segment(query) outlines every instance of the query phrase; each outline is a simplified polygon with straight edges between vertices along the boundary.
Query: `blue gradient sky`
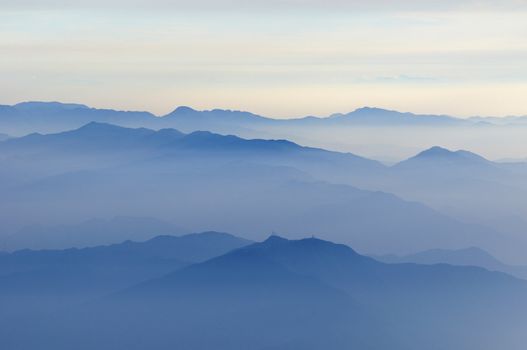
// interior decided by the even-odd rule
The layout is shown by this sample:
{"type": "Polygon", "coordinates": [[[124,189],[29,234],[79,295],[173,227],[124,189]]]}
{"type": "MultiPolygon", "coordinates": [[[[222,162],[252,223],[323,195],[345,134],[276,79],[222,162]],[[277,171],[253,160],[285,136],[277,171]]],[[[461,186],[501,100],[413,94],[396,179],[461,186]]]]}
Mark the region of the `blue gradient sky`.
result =
{"type": "Polygon", "coordinates": [[[9,104],[25,100],[56,100],[85,103],[99,107],[149,110],[159,114],[167,113],[177,105],[189,105],[199,109],[218,108],[244,109],[275,117],[290,117],[311,114],[322,115],[347,111],[366,105],[418,112],[445,113],[462,116],[479,115],[527,115],[527,1],[445,1],[439,6],[430,1],[343,1],[299,0],[279,1],[199,0],[191,2],[174,1],[116,0],[82,2],[52,1],[0,1],[0,103],[9,104]]]}

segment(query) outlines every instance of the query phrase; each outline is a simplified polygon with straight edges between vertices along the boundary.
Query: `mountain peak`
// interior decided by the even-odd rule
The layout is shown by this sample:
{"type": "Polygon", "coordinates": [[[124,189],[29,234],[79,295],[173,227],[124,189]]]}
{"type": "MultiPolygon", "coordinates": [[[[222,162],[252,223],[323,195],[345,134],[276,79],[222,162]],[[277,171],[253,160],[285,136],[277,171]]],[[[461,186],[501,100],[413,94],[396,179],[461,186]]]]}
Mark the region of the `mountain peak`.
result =
{"type": "Polygon", "coordinates": [[[425,165],[425,164],[430,165],[435,164],[443,166],[486,166],[484,167],[493,166],[492,162],[477,154],[468,151],[462,150],[453,151],[439,146],[435,146],[421,152],[414,156],[397,164],[396,167],[401,168],[401,167],[414,166],[418,164],[425,165]]]}
{"type": "Polygon", "coordinates": [[[480,161],[489,162],[485,158],[475,153],[469,151],[463,150],[452,151],[448,149],[439,146],[435,146],[421,152],[412,158],[431,159],[440,159],[438,158],[447,159],[460,159],[476,161],[480,161]]]}
{"type": "Polygon", "coordinates": [[[155,131],[144,128],[129,128],[107,123],[97,122],[91,122],[75,130],[62,133],[55,135],[71,136],[75,137],[78,136],[85,137],[89,139],[95,138],[100,140],[105,139],[116,145],[126,143],[131,140],[135,140],[141,137],[148,136],[156,133],[155,131]]]}
{"type": "Polygon", "coordinates": [[[184,114],[197,112],[196,110],[190,107],[186,106],[180,106],[176,108],[171,114],[184,114]]]}
{"type": "Polygon", "coordinates": [[[430,148],[419,153],[416,157],[428,157],[447,156],[454,155],[456,152],[447,149],[439,146],[434,146],[430,148]]]}
{"type": "Polygon", "coordinates": [[[29,101],[25,102],[22,102],[12,106],[19,110],[24,110],[26,111],[42,109],[52,110],[63,110],[84,109],[88,109],[89,107],[83,104],[68,103],[64,103],[53,101],[49,102],[39,101],[29,101]]]}
{"type": "Polygon", "coordinates": [[[264,241],[261,243],[273,244],[280,243],[284,243],[289,241],[288,239],[284,238],[273,233],[272,235],[271,235],[264,241]]]}
{"type": "Polygon", "coordinates": [[[365,106],[365,107],[358,108],[351,112],[344,114],[340,113],[331,115],[330,118],[344,119],[348,120],[352,120],[358,122],[389,122],[391,123],[395,121],[408,121],[409,117],[412,121],[416,115],[409,113],[404,113],[392,110],[384,109],[382,108],[365,106]]]}
{"type": "Polygon", "coordinates": [[[77,129],[77,131],[98,131],[117,130],[121,130],[126,129],[126,128],[111,124],[107,123],[98,122],[92,121],[77,129]]]}
{"type": "Polygon", "coordinates": [[[381,108],[375,107],[366,106],[358,108],[356,110],[351,113],[382,113],[391,112],[400,113],[394,111],[388,110],[381,108]]]}

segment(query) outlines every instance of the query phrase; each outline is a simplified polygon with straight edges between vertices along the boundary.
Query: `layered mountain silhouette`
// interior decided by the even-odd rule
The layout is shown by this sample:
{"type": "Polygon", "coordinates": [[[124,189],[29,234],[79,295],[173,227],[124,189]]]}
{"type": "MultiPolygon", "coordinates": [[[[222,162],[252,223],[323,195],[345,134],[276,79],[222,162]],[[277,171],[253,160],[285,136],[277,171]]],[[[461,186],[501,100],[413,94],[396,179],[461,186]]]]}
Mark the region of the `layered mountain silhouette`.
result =
{"type": "Polygon", "coordinates": [[[368,187],[386,191],[394,193],[405,198],[422,202],[446,214],[468,222],[478,222],[510,236],[521,236],[526,223],[522,218],[527,211],[527,203],[524,199],[527,192],[527,184],[525,177],[527,168],[522,164],[500,163],[490,161],[474,153],[462,150],[458,151],[452,151],[438,147],[434,147],[391,167],[385,181],[370,181],[368,187]]]}
{"type": "Polygon", "coordinates": [[[250,243],[250,241],[227,234],[215,232],[198,233],[181,236],[158,236],[147,241],[139,242],[128,241],[118,244],[79,249],[74,248],[62,250],[21,250],[0,256],[1,265],[0,270],[0,275],[3,280],[1,291],[19,293],[21,288],[26,288],[28,283],[31,287],[24,291],[37,295],[49,289],[54,290],[58,288],[71,288],[75,290],[86,292],[92,290],[88,285],[95,282],[87,277],[94,277],[98,274],[107,279],[99,281],[92,287],[116,288],[114,284],[130,284],[165,273],[176,268],[192,263],[203,261],[250,243]],[[108,283],[110,287],[105,287],[104,283],[108,283]],[[48,276],[44,281],[43,276],[48,276]]]}
{"type": "Polygon", "coordinates": [[[233,134],[244,138],[287,139],[304,145],[351,152],[392,163],[424,149],[440,144],[448,148],[464,148],[486,153],[497,159],[503,158],[520,159],[526,158],[518,146],[524,144],[522,129],[527,125],[525,117],[489,118],[482,117],[472,118],[459,118],[443,115],[405,113],[380,108],[368,107],[360,108],[349,113],[335,114],[328,117],[317,117],[311,116],[293,119],[275,119],[243,111],[217,109],[207,110],[196,110],[189,107],[179,107],[165,116],[156,116],[147,112],[122,111],[92,108],[77,104],[63,104],[55,102],[26,102],[11,106],[0,106],[0,131],[16,137],[36,132],[47,133],[66,131],[80,127],[92,121],[136,128],[142,127],[157,130],[165,128],[174,128],[186,133],[197,131],[207,131],[223,134],[233,134]]]}
{"type": "MultiPolygon", "coordinates": [[[[301,146],[285,140],[251,140],[205,132],[181,133],[175,130],[133,129],[98,123],[92,123],[72,131],[46,135],[34,134],[0,143],[0,150],[4,156],[0,173],[3,192],[0,215],[8,231],[11,226],[13,233],[29,225],[58,226],[63,215],[71,222],[82,222],[91,218],[108,216],[151,217],[169,221],[193,231],[220,230],[241,235],[250,233],[253,240],[274,229],[295,238],[308,232],[352,244],[361,250],[376,253],[408,253],[431,248],[459,248],[476,245],[489,249],[504,249],[502,236],[487,228],[452,219],[419,203],[405,201],[388,193],[358,189],[352,183],[387,179],[391,170],[377,162],[354,155],[301,146]],[[11,213],[25,213],[23,217],[11,213]]],[[[516,248],[524,244],[519,236],[515,241],[516,248]]]]}
{"type": "Polygon", "coordinates": [[[412,181],[417,180],[418,176],[420,181],[443,182],[454,179],[459,181],[476,180],[504,180],[513,176],[507,165],[492,162],[477,154],[463,150],[453,151],[440,147],[436,146],[421,152],[415,156],[396,164],[391,168],[391,172],[400,177],[404,177],[409,176],[412,181]]]}
{"type": "Polygon", "coordinates": [[[526,117],[487,118],[477,117],[464,119],[443,115],[419,115],[365,106],[347,114],[280,120],[242,111],[213,109],[204,112],[183,106],[164,116],[143,112],[97,109],[84,105],[53,102],[28,102],[0,107],[0,337],[5,349],[127,349],[208,349],[227,350],[264,349],[523,350],[527,341],[527,275],[526,262],[527,163],[490,160],[499,157],[521,159],[526,117]],[[390,166],[375,160],[377,156],[390,160],[390,166]]]}
{"type": "Polygon", "coordinates": [[[0,106],[0,129],[15,135],[25,134],[35,132],[51,132],[62,131],[79,127],[92,121],[112,123],[120,124],[120,121],[128,123],[143,123],[151,118],[155,118],[153,114],[146,112],[129,112],[106,109],[96,109],[80,104],[73,104],[54,102],[23,102],[12,106],[0,106]]]}
{"type": "Polygon", "coordinates": [[[56,349],[71,348],[73,343],[79,349],[143,349],[150,348],[169,349],[175,346],[196,349],[242,349],[250,346],[256,349],[319,348],[346,349],[353,347],[376,349],[421,349],[431,342],[436,349],[492,349],[500,345],[512,350],[522,349],[525,334],[516,325],[524,319],[526,283],[501,273],[491,272],[481,268],[443,265],[385,264],[359,254],[349,247],[313,238],[292,241],[274,235],[265,241],[236,249],[206,261],[181,268],[167,274],[121,290],[83,305],[56,312],[44,322],[23,323],[25,328],[17,329],[22,322],[14,322],[2,330],[4,343],[26,349],[44,343],[56,349]],[[31,331],[32,337],[23,337],[31,331]]]}
{"type": "Polygon", "coordinates": [[[251,130],[260,126],[285,126],[289,125],[304,126],[331,126],[335,125],[380,126],[452,126],[508,124],[523,124],[526,117],[490,118],[475,117],[469,119],[465,119],[444,115],[438,115],[405,113],[380,108],[364,107],[345,114],[334,114],[329,117],[315,117],[311,116],[287,120],[270,118],[243,111],[217,109],[200,111],[184,106],[179,107],[164,116],[156,116],[148,112],[124,111],[91,108],[82,104],[77,104],[53,102],[23,102],[12,106],[4,105],[0,107],[0,129],[19,135],[23,133],[37,132],[53,132],[66,130],[81,126],[91,121],[116,124],[122,126],[159,128],[168,127],[177,128],[186,132],[201,130],[236,133],[236,130],[251,130]]]}

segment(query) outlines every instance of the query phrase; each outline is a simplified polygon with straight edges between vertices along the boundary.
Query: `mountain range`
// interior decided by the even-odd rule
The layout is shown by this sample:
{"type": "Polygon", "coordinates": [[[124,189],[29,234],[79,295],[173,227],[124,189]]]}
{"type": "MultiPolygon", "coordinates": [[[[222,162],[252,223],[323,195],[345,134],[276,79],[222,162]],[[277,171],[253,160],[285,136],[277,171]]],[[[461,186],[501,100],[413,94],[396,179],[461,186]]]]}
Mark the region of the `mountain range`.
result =
{"type": "MultiPolygon", "coordinates": [[[[149,217],[171,222],[192,231],[220,230],[244,236],[248,231],[250,239],[259,239],[268,232],[277,231],[292,237],[299,237],[308,233],[350,244],[365,252],[381,254],[392,253],[405,254],[438,247],[456,249],[476,245],[502,256],[522,254],[526,239],[509,232],[498,232],[477,222],[469,223],[450,217],[419,203],[404,200],[385,191],[391,185],[394,192],[415,182],[407,172],[356,155],[306,147],[284,140],[245,139],[206,132],[183,133],[172,129],[133,129],[92,122],[78,129],[55,134],[33,134],[0,142],[0,187],[4,193],[0,205],[0,216],[12,241],[22,237],[14,234],[28,226],[53,227],[67,225],[61,218],[67,217],[69,223],[82,222],[93,218],[110,216],[149,217]]],[[[99,238],[95,243],[113,242],[99,238]]],[[[421,154],[412,163],[425,155],[421,154]]]]}
{"type": "Polygon", "coordinates": [[[0,131],[13,136],[20,136],[34,132],[49,133],[74,129],[93,121],[135,128],[144,127],[152,129],[173,128],[189,133],[195,131],[208,131],[224,134],[233,134],[247,138],[280,138],[287,139],[306,145],[362,154],[368,157],[390,160],[401,159],[420,149],[428,148],[443,142],[449,148],[462,147],[490,154],[496,159],[503,158],[525,158],[525,154],[518,153],[517,144],[522,143],[527,117],[487,118],[483,117],[461,118],[443,115],[405,113],[380,108],[364,107],[345,114],[339,113],[326,117],[315,117],[311,116],[292,119],[275,119],[248,112],[218,109],[200,111],[187,107],[179,107],[166,115],[158,116],[148,112],[126,111],[93,108],[80,104],[66,104],[55,102],[24,102],[11,106],[6,105],[0,106],[0,131]],[[492,148],[487,145],[494,140],[499,141],[492,148]],[[465,137],[468,132],[476,136],[469,139],[465,137]],[[487,143],[480,142],[480,138],[485,138],[487,143]]]}
{"type": "Polygon", "coordinates": [[[350,124],[359,125],[419,125],[423,126],[466,125],[503,125],[510,124],[521,125],[527,123],[527,116],[498,118],[494,117],[484,117],[458,118],[446,115],[418,114],[389,110],[380,108],[364,107],[348,113],[338,113],[325,117],[317,117],[311,116],[289,119],[275,119],[243,111],[217,109],[200,111],[184,106],[178,107],[166,115],[158,116],[148,112],[136,111],[123,111],[108,109],[99,109],[80,104],[32,101],[19,103],[11,106],[7,105],[0,105],[0,124],[6,129],[13,128],[18,124],[24,124],[34,132],[40,127],[49,128],[40,132],[61,131],[81,126],[92,121],[128,126],[135,126],[154,127],[154,123],[158,123],[159,127],[174,127],[186,132],[197,130],[214,130],[218,127],[231,125],[243,128],[254,124],[299,125],[346,125],[350,124]]]}
{"type": "MultiPolygon", "coordinates": [[[[31,350],[37,344],[46,344],[56,349],[69,349],[73,346],[79,349],[169,349],[175,347],[198,349],[243,349],[249,347],[256,349],[324,348],[345,349],[352,347],[375,349],[421,349],[432,343],[435,349],[494,349],[501,346],[511,350],[522,349],[526,336],[519,325],[524,320],[526,283],[501,273],[491,272],[481,268],[444,265],[386,264],[361,255],[347,246],[313,238],[293,240],[272,236],[263,242],[250,244],[239,242],[242,246],[198,263],[173,268],[171,272],[120,288],[104,296],[92,298],[89,302],[73,303],[65,308],[56,308],[50,313],[42,312],[38,318],[31,315],[36,310],[29,310],[30,316],[9,319],[0,331],[5,346],[31,350]]],[[[140,243],[130,250],[126,244],[104,249],[120,250],[127,258],[121,262],[134,261],[146,251],[140,243]]],[[[51,292],[66,299],[71,294],[66,285],[51,292]]],[[[109,262],[98,254],[88,261],[90,265],[109,262]]],[[[18,284],[17,296],[23,295],[26,286],[18,284]]],[[[86,253],[101,252],[101,248],[89,248],[86,253]]],[[[72,263],[72,270],[78,270],[78,263],[72,263]]],[[[208,234],[203,240],[218,236],[208,234]]],[[[37,271],[33,279],[43,275],[37,271]]],[[[144,244],[152,245],[158,238],[144,244]]],[[[5,293],[0,295],[1,300],[6,300],[5,293]]]]}

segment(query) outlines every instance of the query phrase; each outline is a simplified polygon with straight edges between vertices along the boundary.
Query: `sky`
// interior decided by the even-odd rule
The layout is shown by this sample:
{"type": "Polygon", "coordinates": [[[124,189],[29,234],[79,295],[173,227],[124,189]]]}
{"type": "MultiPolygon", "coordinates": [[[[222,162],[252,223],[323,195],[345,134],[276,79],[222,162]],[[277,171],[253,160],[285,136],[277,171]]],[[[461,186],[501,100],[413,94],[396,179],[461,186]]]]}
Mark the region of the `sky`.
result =
{"type": "Polygon", "coordinates": [[[527,0],[480,1],[476,0],[439,1],[271,0],[267,1],[217,0],[172,1],[162,0],[94,0],[90,1],[0,0],[0,104],[10,104],[30,100],[77,102],[99,107],[132,110],[148,110],[162,116],[181,104],[200,109],[220,108],[246,110],[272,117],[281,118],[348,112],[363,106],[373,106],[419,113],[449,114],[464,117],[476,115],[488,116],[527,115],[527,0]]]}

